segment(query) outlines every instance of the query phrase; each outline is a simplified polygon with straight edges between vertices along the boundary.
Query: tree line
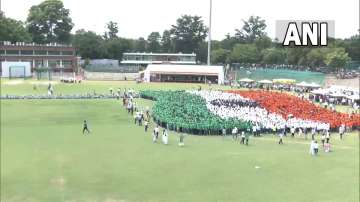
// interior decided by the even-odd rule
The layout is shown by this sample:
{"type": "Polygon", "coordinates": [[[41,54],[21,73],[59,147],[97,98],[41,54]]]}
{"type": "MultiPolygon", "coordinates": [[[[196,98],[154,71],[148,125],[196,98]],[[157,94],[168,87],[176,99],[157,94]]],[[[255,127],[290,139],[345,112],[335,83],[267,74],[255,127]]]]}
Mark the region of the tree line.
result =
{"type": "MultiPolygon", "coordinates": [[[[71,34],[74,24],[70,16],[70,10],[65,8],[61,0],[46,0],[41,3],[30,8],[26,23],[6,17],[4,13],[0,13],[0,41],[47,43],[53,42],[62,43],[71,43],[77,48],[77,54],[83,58],[96,59],[100,58],[121,59],[124,52],[146,52],[175,53],[179,52],[186,53],[196,53],[198,62],[205,63],[207,58],[207,41],[208,29],[200,16],[183,15],[176,20],[175,24],[161,33],[156,31],[150,33],[146,39],[142,37],[135,39],[126,38],[118,36],[119,26],[114,20],[107,23],[105,32],[101,35],[89,30],[80,29],[71,34]]],[[[243,26],[239,29],[235,29],[235,35],[227,34],[223,40],[212,40],[211,60],[212,64],[246,63],[251,64],[284,64],[314,68],[325,66],[336,68],[343,68],[351,61],[360,61],[360,36],[356,35],[346,39],[329,39],[328,47],[315,48],[310,46],[306,47],[283,47],[277,40],[271,40],[265,31],[267,25],[264,19],[258,16],[250,16],[247,20],[243,20],[243,26]]]]}

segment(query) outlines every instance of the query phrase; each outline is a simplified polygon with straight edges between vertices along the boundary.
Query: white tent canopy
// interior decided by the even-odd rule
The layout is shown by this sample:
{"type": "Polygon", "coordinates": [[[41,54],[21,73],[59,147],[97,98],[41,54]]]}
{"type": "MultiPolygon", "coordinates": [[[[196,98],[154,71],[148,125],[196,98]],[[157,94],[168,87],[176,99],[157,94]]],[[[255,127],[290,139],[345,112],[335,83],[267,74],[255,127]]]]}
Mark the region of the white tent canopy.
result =
{"type": "Polygon", "coordinates": [[[247,83],[251,82],[254,82],[254,80],[247,78],[242,78],[244,79],[240,79],[239,82],[249,82],[247,83]]]}
{"type": "Polygon", "coordinates": [[[318,88],[321,86],[315,83],[316,82],[308,83],[304,81],[302,82],[301,82],[297,84],[296,85],[300,87],[305,87],[318,88]]]}
{"type": "Polygon", "coordinates": [[[360,100],[360,95],[359,94],[355,94],[353,95],[347,96],[347,99],[349,99],[353,101],[356,100],[360,100]]]}
{"type": "Polygon", "coordinates": [[[324,95],[329,93],[330,92],[326,89],[318,89],[311,91],[311,93],[320,95],[324,95]]]}

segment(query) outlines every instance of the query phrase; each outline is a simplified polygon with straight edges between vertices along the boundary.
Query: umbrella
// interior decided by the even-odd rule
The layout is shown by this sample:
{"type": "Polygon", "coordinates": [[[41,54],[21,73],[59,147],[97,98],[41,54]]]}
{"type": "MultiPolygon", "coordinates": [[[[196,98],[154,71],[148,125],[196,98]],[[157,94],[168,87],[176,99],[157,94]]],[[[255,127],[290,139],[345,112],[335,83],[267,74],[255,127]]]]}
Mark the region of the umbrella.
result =
{"type": "Polygon", "coordinates": [[[292,79],[273,79],[273,82],[276,83],[288,84],[292,84],[296,82],[296,80],[292,79]]]}
{"type": "Polygon", "coordinates": [[[258,82],[258,83],[267,84],[272,84],[273,82],[269,80],[261,80],[259,81],[258,82]]]}

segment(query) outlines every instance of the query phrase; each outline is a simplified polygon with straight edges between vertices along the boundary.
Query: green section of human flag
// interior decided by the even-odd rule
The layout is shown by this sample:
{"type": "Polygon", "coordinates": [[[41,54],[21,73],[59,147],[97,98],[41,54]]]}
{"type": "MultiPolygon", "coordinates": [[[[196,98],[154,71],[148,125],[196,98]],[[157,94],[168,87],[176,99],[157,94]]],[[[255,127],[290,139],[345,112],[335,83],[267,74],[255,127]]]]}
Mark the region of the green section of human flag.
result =
{"type": "Polygon", "coordinates": [[[184,91],[141,91],[140,94],[142,98],[157,100],[153,107],[152,114],[155,120],[157,120],[167,124],[171,127],[180,127],[184,129],[193,130],[206,130],[217,131],[223,129],[231,129],[236,127],[240,130],[245,130],[251,127],[250,123],[242,121],[238,119],[234,118],[224,119],[215,114],[211,113],[206,106],[206,101],[201,97],[197,95],[191,94],[184,91]]]}

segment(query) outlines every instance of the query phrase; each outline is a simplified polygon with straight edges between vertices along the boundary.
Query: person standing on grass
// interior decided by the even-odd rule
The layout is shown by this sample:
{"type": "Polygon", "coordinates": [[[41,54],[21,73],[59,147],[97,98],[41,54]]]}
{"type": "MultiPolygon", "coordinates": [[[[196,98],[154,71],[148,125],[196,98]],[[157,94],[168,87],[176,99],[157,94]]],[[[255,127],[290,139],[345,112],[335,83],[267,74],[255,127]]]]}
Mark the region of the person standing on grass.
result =
{"type": "Polygon", "coordinates": [[[156,143],[157,139],[155,129],[154,129],[152,134],[153,138],[152,141],[153,139],[153,143],[156,143]]]}
{"type": "Polygon", "coordinates": [[[156,139],[157,141],[159,134],[159,130],[160,130],[158,125],[156,125],[156,128],[155,126],[154,131],[156,139]]]}
{"type": "Polygon", "coordinates": [[[311,134],[312,140],[315,140],[316,129],[314,126],[311,130],[311,134]]]}
{"type": "Polygon", "coordinates": [[[224,127],[222,130],[222,135],[224,139],[226,136],[226,129],[224,127]]]}
{"type": "Polygon", "coordinates": [[[236,140],[237,139],[237,135],[238,131],[237,127],[234,127],[232,131],[233,140],[236,140]]]}
{"type": "Polygon", "coordinates": [[[241,140],[240,144],[245,144],[245,133],[243,130],[241,136],[241,140]]]}
{"type": "Polygon", "coordinates": [[[277,135],[276,134],[277,129],[275,123],[272,127],[272,128],[273,135],[277,135]]]}
{"type": "Polygon", "coordinates": [[[325,140],[326,138],[325,133],[322,133],[321,140],[323,148],[324,146],[325,140]]]}
{"type": "Polygon", "coordinates": [[[314,155],[314,145],[315,141],[313,140],[312,139],[310,146],[309,153],[312,155],[314,155]]]}
{"type": "Polygon", "coordinates": [[[164,129],[163,132],[162,136],[162,140],[163,144],[167,145],[168,143],[168,134],[167,129],[164,129]]]}
{"type": "Polygon", "coordinates": [[[341,141],[343,139],[343,135],[345,131],[345,126],[343,123],[339,128],[339,133],[341,141]]]}
{"type": "Polygon", "coordinates": [[[318,141],[314,141],[313,150],[314,148],[314,155],[316,156],[318,153],[319,146],[317,142],[318,141]]]}
{"type": "Polygon", "coordinates": [[[146,133],[148,129],[148,124],[149,124],[147,120],[144,121],[144,127],[146,133]]]}
{"type": "MultiPolygon", "coordinates": [[[[283,139],[284,133],[282,130],[279,135],[279,140],[278,144],[283,144],[283,139]]],[[[285,130],[284,128],[283,130],[285,130]]]]}
{"type": "Polygon", "coordinates": [[[181,132],[179,136],[179,144],[177,144],[181,147],[184,146],[184,134],[181,132]]]}
{"type": "Polygon", "coordinates": [[[83,131],[82,131],[84,135],[85,130],[89,135],[90,131],[88,128],[88,125],[86,120],[84,120],[83,127],[83,131]]]}
{"type": "Polygon", "coordinates": [[[330,152],[330,143],[325,143],[324,146],[324,150],[326,153],[330,152]]]}
{"type": "Polygon", "coordinates": [[[253,136],[256,137],[257,135],[257,126],[254,124],[252,128],[253,136]]]}
{"type": "Polygon", "coordinates": [[[291,134],[291,137],[294,138],[295,132],[295,127],[293,125],[290,130],[291,134]]]}
{"type": "Polygon", "coordinates": [[[330,134],[329,130],[326,130],[326,143],[329,143],[330,139],[330,134]]]}
{"type": "Polygon", "coordinates": [[[249,141],[249,139],[250,133],[246,133],[245,136],[245,143],[248,147],[249,141]]]}

